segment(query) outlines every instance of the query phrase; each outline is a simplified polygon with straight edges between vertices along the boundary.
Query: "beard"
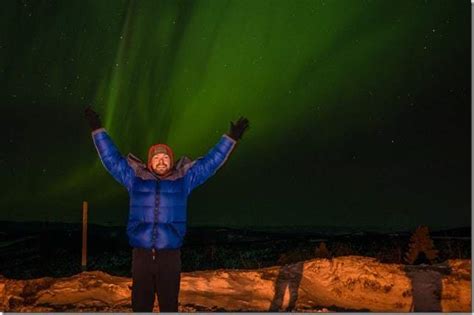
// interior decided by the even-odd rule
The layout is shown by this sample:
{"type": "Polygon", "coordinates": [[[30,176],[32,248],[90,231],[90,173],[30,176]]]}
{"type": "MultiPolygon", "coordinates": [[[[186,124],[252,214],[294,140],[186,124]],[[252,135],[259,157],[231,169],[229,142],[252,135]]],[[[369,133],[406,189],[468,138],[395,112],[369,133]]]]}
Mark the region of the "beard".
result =
{"type": "Polygon", "coordinates": [[[156,167],[152,170],[154,170],[154,172],[160,175],[167,174],[165,173],[169,172],[170,168],[168,167],[156,167]]]}

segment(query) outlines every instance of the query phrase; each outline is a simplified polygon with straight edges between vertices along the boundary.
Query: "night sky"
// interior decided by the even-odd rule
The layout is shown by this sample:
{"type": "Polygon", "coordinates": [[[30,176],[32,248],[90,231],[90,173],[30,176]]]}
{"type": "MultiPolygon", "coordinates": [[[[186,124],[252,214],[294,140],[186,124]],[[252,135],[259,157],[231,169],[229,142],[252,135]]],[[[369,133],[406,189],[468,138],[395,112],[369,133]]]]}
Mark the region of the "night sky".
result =
{"type": "Polygon", "coordinates": [[[124,155],[130,152],[145,160],[148,146],[162,141],[172,147],[177,157],[184,155],[194,159],[205,154],[229,128],[229,121],[245,115],[251,124],[228,162],[216,175],[189,196],[188,225],[253,226],[338,226],[392,228],[411,228],[422,224],[435,228],[470,226],[471,144],[471,78],[470,1],[338,1],[305,0],[111,1],[2,1],[0,36],[1,169],[1,220],[81,222],[82,200],[89,200],[89,218],[92,223],[125,225],[128,217],[128,193],[102,168],[82,111],[90,103],[99,112],[109,133],[124,155]]]}

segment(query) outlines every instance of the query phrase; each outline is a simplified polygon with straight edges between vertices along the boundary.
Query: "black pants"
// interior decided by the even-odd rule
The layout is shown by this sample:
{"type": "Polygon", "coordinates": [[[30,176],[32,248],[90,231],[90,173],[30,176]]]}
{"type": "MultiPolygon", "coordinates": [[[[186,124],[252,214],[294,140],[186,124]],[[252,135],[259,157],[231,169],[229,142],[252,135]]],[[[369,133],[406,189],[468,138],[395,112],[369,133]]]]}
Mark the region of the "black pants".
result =
{"type": "Polygon", "coordinates": [[[160,312],[178,312],[178,299],[180,283],[181,261],[181,254],[180,249],[169,249],[155,250],[154,255],[151,249],[133,248],[132,273],[132,310],[135,312],[152,312],[155,298],[155,294],[157,295],[160,312]]]}

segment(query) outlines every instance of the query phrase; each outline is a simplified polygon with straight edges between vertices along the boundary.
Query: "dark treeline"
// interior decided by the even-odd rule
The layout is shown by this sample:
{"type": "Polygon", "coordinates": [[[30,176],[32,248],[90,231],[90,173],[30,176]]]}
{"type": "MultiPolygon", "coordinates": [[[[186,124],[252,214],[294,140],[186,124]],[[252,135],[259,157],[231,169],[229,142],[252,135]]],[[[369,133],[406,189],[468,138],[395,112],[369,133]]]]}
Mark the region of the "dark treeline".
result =
{"type": "MultiPolygon", "coordinates": [[[[251,269],[283,264],[320,257],[334,257],[348,255],[356,255],[373,257],[384,263],[407,263],[402,259],[408,248],[411,231],[393,231],[385,233],[351,228],[338,227],[276,228],[243,229],[219,227],[189,227],[182,250],[183,272],[223,268],[251,269]],[[320,252],[321,242],[328,251],[320,252]]],[[[81,272],[81,251],[82,233],[80,224],[29,222],[4,222],[0,223],[0,275],[16,279],[26,279],[50,276],[55,277],[70,276],[81,272]]],[[[128,243],[124,226],[104,226],[91,224],[88,228],[88,270],[99,270],[120,276],[131,277],[131,248],[128,243]]],[[[442,262],[448,259],[471,259],[471,227],[429,231],[430,235],[439,254],[435,262],[442,262]]]]}

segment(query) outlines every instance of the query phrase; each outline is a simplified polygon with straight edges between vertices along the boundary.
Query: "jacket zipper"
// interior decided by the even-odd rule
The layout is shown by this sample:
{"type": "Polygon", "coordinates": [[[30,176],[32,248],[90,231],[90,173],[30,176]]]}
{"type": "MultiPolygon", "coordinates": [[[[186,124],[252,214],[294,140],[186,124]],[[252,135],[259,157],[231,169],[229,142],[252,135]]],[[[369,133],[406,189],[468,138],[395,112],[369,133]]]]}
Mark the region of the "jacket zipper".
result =
{"type": "Polygon", "coordinates": [[[152,255],[154,261],[155,259],[155,252],[156,254],[155,247],[155,243],[157,236],[157,230],[156,232],[158,222],[158,218],[159,200],[158,181],[156,181],[155,192],[155,202],[154,215],[154,219],[152,235],[152,243],[153,241],[152,248],[152,255]]]}

